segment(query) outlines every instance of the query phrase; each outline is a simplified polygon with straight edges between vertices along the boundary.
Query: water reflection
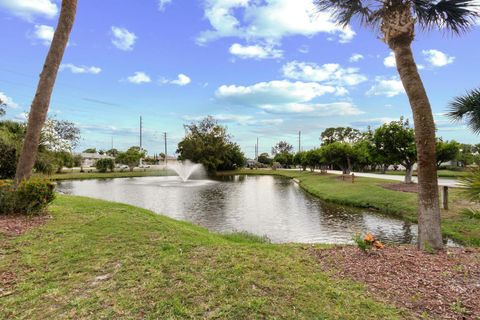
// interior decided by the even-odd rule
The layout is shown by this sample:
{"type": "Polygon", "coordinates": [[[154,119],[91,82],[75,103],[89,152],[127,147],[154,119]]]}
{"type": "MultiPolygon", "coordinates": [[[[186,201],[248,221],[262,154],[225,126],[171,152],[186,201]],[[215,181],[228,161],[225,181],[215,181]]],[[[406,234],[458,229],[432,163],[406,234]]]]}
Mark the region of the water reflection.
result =
{"type": "Polygon", "coordinates": [[[176,177],[152,177],[100,180],[68,181],[59,183],[58,190],[65,193],[92,197],[131,204],[177,219],[190,221],[214,231],[222,232],[245,231],[259,235],[265,235],[275,242],[330,243],[351,243],[352,236],[359,232],[372,232],[385,242],[404,243],[416,242],[417,226],[374,212],[335,205],[318,200],[301,190],[298,185],[287,179],[269,176],[227,176],[217,181],[193,180],[183,183],[176,177]]]}

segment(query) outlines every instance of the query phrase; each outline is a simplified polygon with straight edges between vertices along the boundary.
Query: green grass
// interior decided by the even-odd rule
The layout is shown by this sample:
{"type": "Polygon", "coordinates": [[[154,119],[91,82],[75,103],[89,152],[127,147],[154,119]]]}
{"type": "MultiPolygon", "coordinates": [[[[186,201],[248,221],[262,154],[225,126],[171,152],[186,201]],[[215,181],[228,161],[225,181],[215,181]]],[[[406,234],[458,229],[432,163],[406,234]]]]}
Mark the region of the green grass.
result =
{"type": "MultiPolygon", "coordinates": [[[[355,183],[339,180],[337,175],[323,175],[316,173],[287,170],[241,170],[222,174],[278,175],[297,179],[304,190],[323,200],[339,204],[348,205],[357,207],[374,209],[413,222],[417,222],[417,194],[400,192],[383,188],[381,184],[386,183],[390,184],[396,182],[373,178],[355,177],[355,183]]],[[[460,189],[450,189],[450,211],[442,210],[442,230],[445,235],[465,245],[480,247],[480,224],[477,219],[470,218],[462,213],[466,206],[464,197],[460,189]]]]}
{"type": "MultiPolygon", "coordinates": [[[[437,173],[438,177],[443,178],[458,178],[465,177],[469,175],[469,171],[463,171],[443,170],[438,170],[437,173]]],[[[388,175],[399,175],[404,176],[406,172],[398,171],[389,171],[385,173],[388,175]]],[[[417,174],[415,171],[413,174],[415,177],[417,174]]]]}
{"type": "Polygon", "coordinates": [[[410,316],[394,308],[372,300],[362,286],[352,282],[335,280],[330,275],[320,271],[317,263],[306,247],[299,245],[273,245],[260,238],[244,234],[218,235],[189,223],[176,221],[136,207],[80,197],[59,196],[50,208],[53,218],[46,225],[17,238],[4,239],[0,252],[0,272],[11,271],[16,273],[17,281],[12,293],[0,298],[0,318],[39,319],[105,318],[110,319],[316,319],[399,319],[410,316]]]}
{"type": "Polygon", "coordinates": [[[166,170],[137,170],[132,172],[126,171],[121,172],[119,171],[103,173],[97,172],[94,168],[92,172],[68,172],[50,175],[46,175],[36,174],[35,177],[40,177],[48,179],[55,181],[66,180],[75,180],[113,178],[143,177],[154,176],[168,176],[175,175],[174,171],[166,170]]]}

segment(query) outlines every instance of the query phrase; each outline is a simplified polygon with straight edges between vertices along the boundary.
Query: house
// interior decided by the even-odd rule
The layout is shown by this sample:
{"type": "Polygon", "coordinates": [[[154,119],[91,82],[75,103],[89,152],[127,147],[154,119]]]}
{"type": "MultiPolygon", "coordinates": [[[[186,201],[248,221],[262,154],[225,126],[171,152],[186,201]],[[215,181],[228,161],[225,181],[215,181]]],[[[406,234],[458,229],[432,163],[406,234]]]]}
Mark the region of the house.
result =
{"type": "Polygon", "coordinates": [[[81,165],[83,167],[94,167],[99,159],[116,159],[113,157],[109,156],[105,154],[102,155],[98,153],[81,153],[80,155],[82,160],[81,165]]]}

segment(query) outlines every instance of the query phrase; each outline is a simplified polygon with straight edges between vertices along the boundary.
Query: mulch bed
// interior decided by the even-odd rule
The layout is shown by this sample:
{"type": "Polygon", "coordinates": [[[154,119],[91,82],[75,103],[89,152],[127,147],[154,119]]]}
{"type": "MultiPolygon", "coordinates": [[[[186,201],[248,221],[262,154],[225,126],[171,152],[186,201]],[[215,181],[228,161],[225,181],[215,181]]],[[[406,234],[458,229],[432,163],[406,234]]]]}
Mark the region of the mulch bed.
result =
{"type": "Polygon", "coordinates": [[[386,189],[403,192],[412,193],[417,193],[419,192],[419,188],[418,184],[414,183],[408,183],[410,184],[402,183],[396,183],[392,184],[381,184],[380,186],[386,189]]]}
{"type": "Polygon", "coordinates": [[[450,248],[437,254],[430,254],[419,251],[411,246],[395,246],[366,253],[354,246],[340,246],[331,249],[311,251],[318,259],[321,268],[326,271],[332,271],[338,277],[351,279],[366,284],[368,293],[379,300],[394,304],[411,312],[416,316],[427,314],[434,319],[480,319],[480,249],[450,248]]]}
{"type": "Polygon", "coordinates": [[[44,215],[28,217],[23,216],[9,215],[5,216],[0,214],[0,233],[6,234],[8,236],[14,236],[19,235],[38,226],[45,224],[50,217],[49,215],[44,215]]]}

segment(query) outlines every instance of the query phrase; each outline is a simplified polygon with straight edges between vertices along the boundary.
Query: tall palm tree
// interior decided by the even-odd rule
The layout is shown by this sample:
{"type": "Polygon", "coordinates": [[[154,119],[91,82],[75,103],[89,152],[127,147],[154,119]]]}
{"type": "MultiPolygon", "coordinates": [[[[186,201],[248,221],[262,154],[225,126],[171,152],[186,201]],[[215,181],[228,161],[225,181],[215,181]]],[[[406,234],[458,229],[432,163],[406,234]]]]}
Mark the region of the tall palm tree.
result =
{"type": "Polygon", "coordinates": [[[74,22],[77,4],[77,0],[62,0],[61,10],[57,27],[41,73],[34,99],[32,103],[29,115],[27,130],[22,150],[17,167],[15,179],[17,185],[22,181],[30,177],[36,158],[40,139],[41,131],[46,119],[49,107],[51,96],[57,75],[74,22]]]}
{"type": "Polygon", "coordinates": [[[417,25],[426,30],[434,28],[449,30],[455,34],[460,34],[470,29],[476,22],[478,15],[475,5],[476,0],[438,0],[434,1],[418,0],[315,0],[318,10],[329,10],[340,24],[347,25],[356,18],[363,25],[371,27],[382,35],[384,41],[394,53],[398,72],[410,102],[414,120],[418,162],[419,202],[418,222],[419,226],[418,247],[423,250],[430,249],[441,249],[443,245],[440,224],[440,215],[435,143],[435,125],[430,103],[416,65],[411,47],[415,34],[415,29],[417,25]]]}
{"type": "Polygon", "coordinates": [[[450,103],[450,110],[448,114],[449,117],[454,120],[457,121],[465,120],[472,131],[477,134],[480,134],[480,87],[479,89],[475,89],[467,93],[466,95],[457,97],[450,103]]]}

